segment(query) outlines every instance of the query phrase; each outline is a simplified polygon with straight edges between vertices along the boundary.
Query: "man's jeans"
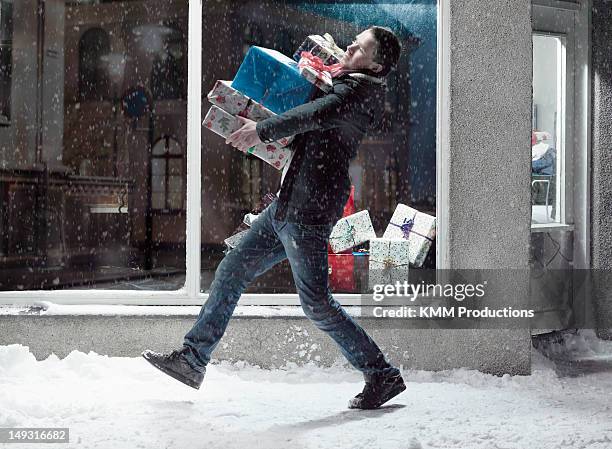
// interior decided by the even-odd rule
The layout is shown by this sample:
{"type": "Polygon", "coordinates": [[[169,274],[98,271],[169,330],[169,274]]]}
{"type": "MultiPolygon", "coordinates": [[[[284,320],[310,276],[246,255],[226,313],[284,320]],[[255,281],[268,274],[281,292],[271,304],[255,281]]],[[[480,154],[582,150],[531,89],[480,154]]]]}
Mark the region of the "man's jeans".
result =
{"type": "Polygon", "coordinates": [[[228,253],[217,267],[208,298],[201,310],[194,326],[185,336],[184,345],[191,349],[186,355],[190,364],[201,372],[210,360],[211,354],[222,337],[240,296],[252,280],[288,257],[303,310],[318,328],[329,334],[336,342],[344,355],[353,366],[365,374],[398,374],[399,370],[388,363],[379,348],[363,329],[350,317],[332,296],[328,284],[328,266],[327,245],[333,224],[305,225],[273,219],[278,200],[274,200],[259,216],[237,246],[228,253]]]}

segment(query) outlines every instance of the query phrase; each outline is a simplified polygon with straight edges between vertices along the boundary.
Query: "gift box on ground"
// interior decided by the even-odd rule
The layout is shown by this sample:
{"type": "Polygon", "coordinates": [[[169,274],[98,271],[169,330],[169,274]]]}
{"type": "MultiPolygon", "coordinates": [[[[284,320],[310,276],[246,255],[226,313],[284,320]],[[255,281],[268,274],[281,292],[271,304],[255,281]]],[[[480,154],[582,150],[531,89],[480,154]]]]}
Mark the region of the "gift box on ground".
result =
{"type": "Polygon", "coordinates": [[[275,193],[268,193],[263,196],[256,206],[250,212],[245,215],[243,220],[233,232],[231,236],[224,240],[226,246],[225,253],[234,248],[245,234],[245,232],[259,216],[272,202],[278,198],[275,193]]]}
{"type": "Polygon", "coordinates": [[[409,258],[410,264],[415,267],[421,267],[431,246],[435,237],[436,229],[436,217],[420,212],[404,204],[398,204],[389,224],[383,234],[383,238],[392,239],[406,239],[409,243],[409,258]]]}
{"type": "Polygon", "coordinates": [[[330,246],[333,253],[337,253],[354,247],[371,239],[377,238],[367,209],[340,219],[333,228],[329,240],[330,246]]]}
{"type": "Polygon", "coordinates": [[[275,193],[266,193],[261,199],[252,211],[246,214],[243,219],[243,223],[248,226],[252,225],[254,221],[256,221],[259,216],[274,200],[279,199],[275,193]]]}
{"type": "MultiPolygon", "coordinates": [[[[216,106],[212,106],[208,112],[204,120],[203,125],[208,129],[223,137],[227,137],[242,126],[238,118],[223,110],[216,106]]],[[[290,155],[291,150],[277,142],[270,143],[262,143],[250,148],[247,152],[263,160],[278,170],[282,170],[286,163],[290,155]]]]}
{"type": "Polygon", "coordinates": [[[410,244],[408,240],[398,239],[375,238],[370,240],[369,275],[369,288],[373,289],[374,285],[382,285],[393,284],[400,282],[408,281],[409,269],[409,250],[410,244]]]}
{"type": "MultiPolygon", "coordinates": [[[[210,91],[207,96],[208,100],[214,105],[235,116],[239,115],[257,122],[276,115],[275,113],[231,87],[231,81],[218,80],[210,91]]],[[[293,137],[286,137],[278,140],[281,145],[286,146],[293,140],[293,137]]]]}
{"type": "Polygon", "coordinates": [[[251,46],[232,82],[231,87],[235,89],[274,112],[279,114],[307,102],[313,93],[313,85],[300,74],[297,67],[297,63],[290,58],[277,51],[255,46],[251,46]]]}
{"type": "Polygon", "coordinates": [[[247,229],[242,230],[232,235],[224,240],[224,244],[226,245],[226,252],[232,249],[234,249],[246,234],[249,230],[248,226],[247,229]]]}
{"type": "Polygon", "coordinates": [[[299,61],[303,52],[308,52],[320,58],[326,65],[339,63],[345,52],[339,47],[335,43],[332,37],[327,32],[324,36],[316,35],[309,35],[306,39],[300,46],[293,56],[294,61],[299,61]]]}

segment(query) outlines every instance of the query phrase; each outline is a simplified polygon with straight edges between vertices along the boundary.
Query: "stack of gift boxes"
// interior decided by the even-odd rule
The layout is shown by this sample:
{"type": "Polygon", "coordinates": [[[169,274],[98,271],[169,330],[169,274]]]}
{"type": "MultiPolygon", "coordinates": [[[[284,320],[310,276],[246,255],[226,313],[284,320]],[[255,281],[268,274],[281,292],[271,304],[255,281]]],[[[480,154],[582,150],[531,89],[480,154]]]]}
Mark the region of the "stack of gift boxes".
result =
{"type": "MultiPolygon", "coordinates": [[[[344,53],[334,42],[330,35],[321,36],[315,35],[308,36],[291,59],[277,51],[255,46],[250,48],[232,81],[218,80],[206,97],[212,105],[203,121],[204,127],[225,138],[241,127],[239,116],[247,118],[257,122],[286,111],[310,100],[317,88],[327,91],[331,88],[331,72],[339,67],[339,62],[344,53]]],[[[250,148],[247,152],[261,159],[280,171],[290,159],[290,144],[294,137],[289,136],[274,142],[260,144],[250,148]]],[[[225,239],[226,251],[233,249],[245,234],[256,214],[247,214],[244,220],[231,236],[225,239]]],[[[265,206],[271,202],[271,198],[264,198],[265,206]]]]}
{"type": "MultiPolygon", "coordinates": [[[[377,237],[372,224],[368,210],[364,210],[346,215],[335,224],[329,237],[329,269],[330,285],[334,291],[361,292],[372,289],[377,285],[408,281],[409,267],[417,268],[422,266],[436,235],[436,218],[403,204],[398,205],[381,239],[377,237]],[[369,251],[363,248],[369,242],[369,251]],[[363,273],[367,273],[367,283],[364,278],[363,273]]],[[[261,206],[252,213],[247,214],[236,233],[224,241],[228,250],[234,247],[260,212],[276,198],[272,193],[262,199],[261,206]]],[[[352,193],[345,207],[345,212],[354,212],[352,193]]]]}
{"type": "MultiPolygon", "coordinates": [[[[204,119],[203,126],[223,137],[227,137],[241,127],[240,116],[257,121],[279,114],[309,101],[317,88],[327,92],[332,89],[332,74],[341,68],[339,62],[344,53],[333,41],[330,35],[321,36],[311,34],[297,50],[292,59],[275,50],[254,46],[249,49],[233,81],[218,80],[206,97],[213,104],[204,119]]],[[[262,143],[250,148],[247,152],[261,159],[281,171],[289,159],[292,136],[274,142],[262,143]]]]}
{"type": "Polygon", "coordinates": [[[349,257],[354,257],[353,266],[355,270],[364,265],[364,260],[368,258],[368,288],[372,289],[374,285],[387,284],[408,281],[409,267],[421,267],[435,238],[436,228],[436,218],[403,204],[398,205],[381,239],[377,237],[367,210],[363,210],[340,219],[333,228],[330,237],[330,246],[333,253],[344,253],[349,257]],[[346,251],[359,246],[369,241],[369,252],[346,254],[346,251]]]}

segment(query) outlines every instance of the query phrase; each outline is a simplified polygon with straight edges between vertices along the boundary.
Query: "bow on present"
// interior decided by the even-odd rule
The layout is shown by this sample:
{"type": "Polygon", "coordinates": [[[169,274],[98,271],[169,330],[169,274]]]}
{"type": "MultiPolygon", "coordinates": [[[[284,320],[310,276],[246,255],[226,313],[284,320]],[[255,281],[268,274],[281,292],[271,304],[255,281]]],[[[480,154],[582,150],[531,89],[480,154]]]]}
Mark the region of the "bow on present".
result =
{"type": "Polygon", "coordinates": [[[412,233],[416,234],[432,242],[433,242],[433,239],[416,231],[413,229],[414,225],[414,221],[417,215],[416,212],[411,219],[404,218],[404,222],[401,224],[390,223],[391,225],[399,227],[401,229],[404,239],[408,240],[411,232],[412,233]]]}
{"type": "Polygon", "coordinates": [[[391,277],[392,272],[390,271],[394,268],[399,268],[409,266],[409,263],[399,264],[394,261],[393,257],[390,256],[391,250],[391,243],[393,242],[388,242],[387,256],[382,260],[370,259],[371,262],[375,262],[384,264],[381,270],[382,278],[387,278],[388,282],[386,283],[391,284],[393,280],[391,277]]]}
{"type": "Polygon", "coordinates": [[[348,221],[346,221],[347,227],[343,233],[341,235],[337,236],[331,236],[330,239],[340,240],[343,241],[347,240],[351,240],[353,241],[353,245],[351,246],[356,246],[357,244],[355,239],[355,235],[356,231],[353,225],[348,221]]]}
{"type": "Polygon", "coordinates": [[[339,63],[334,64],[330,65],[325,65],[323,61],[320,57],[314,55],[310,52],[305,51],[300,54],[301,57],[298,63],[298,68],[310,67],[311,68],[322,74],[327,73],[331,77],[337,76],[343,68],[343,64],[339,63]]]}

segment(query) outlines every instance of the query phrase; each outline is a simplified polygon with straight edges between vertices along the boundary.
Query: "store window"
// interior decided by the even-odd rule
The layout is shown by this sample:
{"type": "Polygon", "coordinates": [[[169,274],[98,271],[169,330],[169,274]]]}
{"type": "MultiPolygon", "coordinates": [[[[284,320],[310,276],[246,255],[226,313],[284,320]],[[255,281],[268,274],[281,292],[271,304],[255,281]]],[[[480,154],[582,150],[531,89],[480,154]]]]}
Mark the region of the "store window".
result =
{"type": "Polygon", "coordinates": [[[12,10],[13,6],[11,2],[4,0],[0,0],[0,124],[9,122],[11,118],[11,97],[12,63],[12,50],[13,44],[12,40],[13,28],[13,15],[12,10]]]}
{"type": "MultiPolygon", "coordinates": [[[[349,168],[356,210],[368,210],[377,235],[381,236],[399,202],[431,215],[436,215],[436,36],[437,6],[434,0],[415,3],[339,2],[206,0],[200,4],[181,0],[101,1],[96,0],[61,2],[59,8],[36,9],[37,0],[22,0],[32,6],[12,24],[23,47],[33,45],[24,31],[34,22],[45,34],[40,41],[53,51],[20,52],[11,77],[31,77],[54,98],[34,90],[28,91],[35,117],[43,117],[43,125],[24,119],[21,129],[33,129],[32,134],[14,133],[12,146],[20,150],[18,162],[5,150],[0,166],[0,289],[10,297],[13,291],[92,289],[91,298],[118,299],[113,290],[130,290],[119,297],[146,302],[152,298],[184,298],[198,305],[208,290],[215,270],[226,249],[223,242],[266,195],[278,191],[280,172],[254,156],[242,154],[196,123],[200,104],[204,115],[209,107],[205,96],[216,80],[232,80],[247,50],[254,45],[273,48],[290,57],[308,35],[330,33],[340,47],[345,48],[359,32],[373,24],[388,26],[398,34],[405,48],[397,70],[389,76],[383,126],[367,136],[349,168]],[[198,175],[186,169],[200,162],[200,192],[197,188],[198,175]],[[189,64],[189,90],[187,86],[188,60],[202,60],[201,68],[189,64]],[[37,75],[29,73],[40,61],[46,69],[37,75]],[[51,23],[63,23],[63,34],[54,32],[51,23]],[[196,234],[200,245],[186,245],[196,234]],[[201,81],[201,98],[193,80],[201,81]]],[[[288,263],[280,264],[251,285],[246,293],[295,294],[288,263]]],[[[339,275],[345,267],[340,263],[333,275],[344,281],[331,285],[334,293],[360,293],[359,282],[368,265],[354,263],[349,276],[339,275]]],[[[425,266],[435,266],[435,242],[425,266]]],[[[75,298],[69,293],[53,292],[52,298],[75,298]]]]}
{"type": "MultiPolygon", "coordinates": [[[[349,169],[353,186],[356,210],[368,210],[377,235],[382,236],[397,205],[402,203],[435,217],[436,151],[435,137],[436,117],[436,1],[380,5],[375,2],[360,2],[248,1],[204,1],[202,97],[209,92],[217,80],[232,80],[249,48],[254,45],[273,49],[291,57],[308,35],[330,33],[340,48],[345,48],[359,32],[374,24],[390,27],[400,36],[404,50],[397,70],[387,78],[388,90],[383,126],[366,137],[349,169]],[[210,46],[213,35],[215,44],[210,46]]],[[[201,292],[208,292],[216,267],[227,249],[224,240],[242,229],[244,216],[260,203],[265,195],[278,192],[280,172],[253,156],[243,154],[225,143],[223,139],[204,128],[202,132],[202,173],[201,292]]],[[[367,259],[351,255],[346,257],[330,256],[332,291],[336,293],[359,293],[367,289],[367,259]]],[[[253,281],[245,293],[296,293],[289,263],[285,260],[253,281]]],[[[430,268],[435,267],[435,243],[424,266],[430,268]]],[[[203,100],[202,110],[205,115],[211,104],[203,100]]]]}

